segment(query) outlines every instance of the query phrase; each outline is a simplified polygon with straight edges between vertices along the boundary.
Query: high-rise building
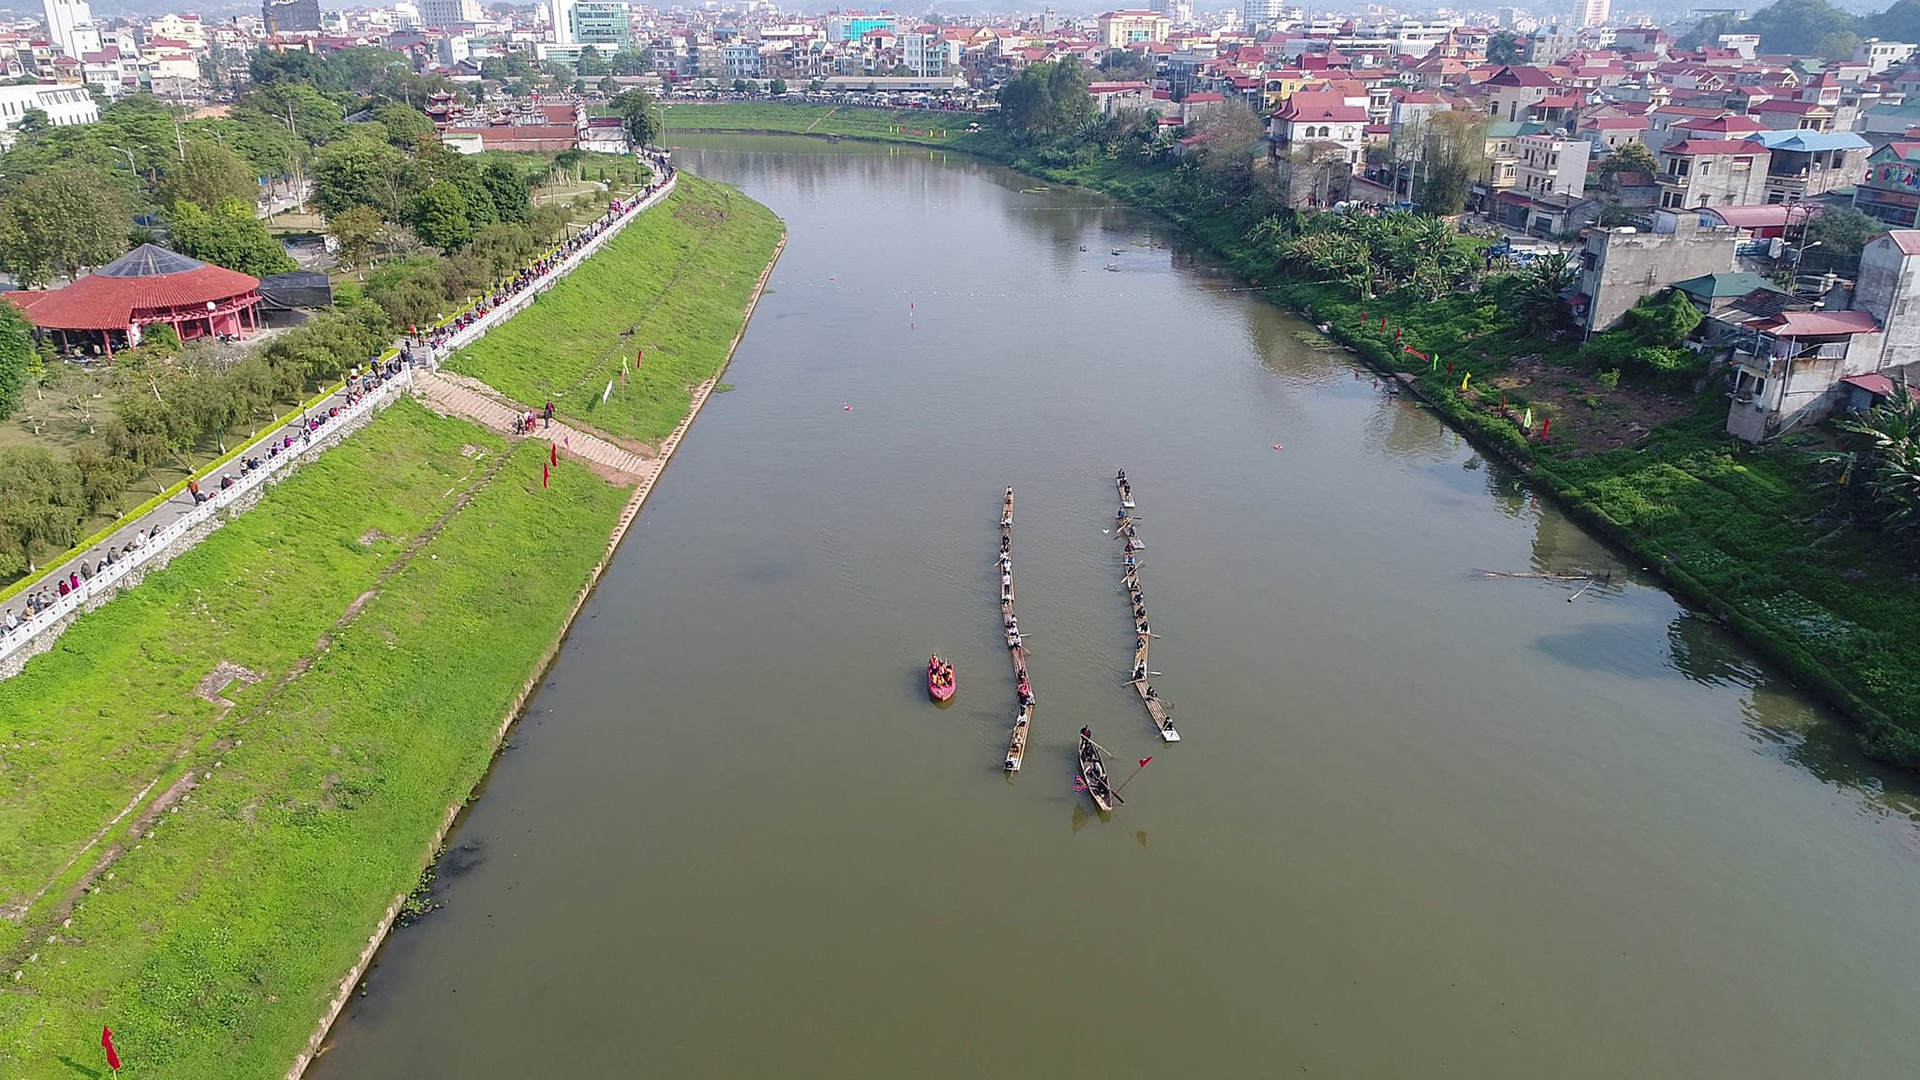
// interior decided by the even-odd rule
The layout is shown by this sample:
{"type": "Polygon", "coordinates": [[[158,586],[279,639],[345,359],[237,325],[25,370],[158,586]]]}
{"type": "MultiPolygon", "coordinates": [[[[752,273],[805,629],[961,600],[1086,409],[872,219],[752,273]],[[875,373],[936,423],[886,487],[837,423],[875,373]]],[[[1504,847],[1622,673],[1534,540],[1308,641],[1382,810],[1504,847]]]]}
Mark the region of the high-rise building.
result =
{"type": "Polygon", "coordinates": [[[1578,26],[1602,26],[1608,21],[1610,14],[1610,0],[1575,0],[1574,23],[1578,26]]]}
{"type": "Polygon", "coordinates": [[[319,0],[262,0],[262,15],[267,34],[297,32],[317,32],[321,29],[319,0]]]}
{"type": "Polygon", "coordinates": [[[478,0],[420,0],[422,21],[429,27],[441,27],[476,23],[481,20],[482,14],[478,0]]]}
{"type": "Polygon", "coordinates": [[[1243,19],[1248,29],[1257,29],[1282,20],[1285,12],[1285,0],[1244,0],[1243,11],[1243,19]]]}
{"type": "Polygon", "coordinates": [[[628,3],[623,0],[571,0],[568,13],[570,22],[568,38],[569,43],[607,46],[616,49],[630,44],[631,36],[628,3]]]}
{"type": "Polygon", "coordinates": [[[85,51],[97,51],[98,36],[87,0],[43,0],[49,38],[68,55],[77,58],[85,51]]]}

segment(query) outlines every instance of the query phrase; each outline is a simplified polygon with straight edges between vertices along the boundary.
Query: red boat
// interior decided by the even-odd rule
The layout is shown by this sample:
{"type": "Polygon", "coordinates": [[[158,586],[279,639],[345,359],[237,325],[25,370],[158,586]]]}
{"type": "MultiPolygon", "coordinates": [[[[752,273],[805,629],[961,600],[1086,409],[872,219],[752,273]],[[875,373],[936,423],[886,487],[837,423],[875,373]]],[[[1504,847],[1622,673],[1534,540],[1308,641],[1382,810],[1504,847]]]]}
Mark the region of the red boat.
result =
{"type": "Polygon", "coordinates": [[[944,662],[936,655],[931,657],[927,669],[928,696],[937,702],[946,702],[952,699],[957,689],[953,666],[944,662]]]}

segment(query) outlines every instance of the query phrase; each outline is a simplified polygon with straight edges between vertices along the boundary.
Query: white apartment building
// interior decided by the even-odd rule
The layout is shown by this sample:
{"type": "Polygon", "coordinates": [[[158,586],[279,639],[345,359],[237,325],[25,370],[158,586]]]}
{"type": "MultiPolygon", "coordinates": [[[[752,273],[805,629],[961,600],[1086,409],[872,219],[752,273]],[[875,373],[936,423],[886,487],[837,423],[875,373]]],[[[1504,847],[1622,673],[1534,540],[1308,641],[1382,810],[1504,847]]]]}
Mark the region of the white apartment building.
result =
{"type": "Polygon", "coordinates": [[[1244,0],[1243,17],[1246,26],[1251,29],[1263,28],[1284,21],[1287,11],[1284,0],[1244,0]]]}
{"type": "Polygon", "coordinates": [[[1882,40],[1878,38],[1869,38],[1857,46],[1852,59],[1857,63],[1866,63],[1870,75],[1878,75],[1897,65],[1905,62],[1916,50],[1916,44],[1882,40]]]}
{"type": "Polygon", "coordinates": [[[98,108],[90,92],[84,86],[53,85],[0,86],[0,130],[9,130],[18,126],[29,110],[38,109],[46,113],[53,126],[69,126],[96,122],[99,118],[98,108]]]}
{"type": "Polygon", "coordinates": [[[1610,16],[1610,0],[1575,0],[1573,23],[1578,27],[1596,27],[1605,24],[1610,16]]]}
{"type": "Polygon", "coordinates": [[[1563,195],[1575,198],[1583,197],[1591,145],[1584,139],[1568,139],[1539,135],[1528,135],[1517,139],[1516,190],[1532,197],[1563,195]]]}
{"type": "Polygon", "coordinates": [[[481,22],[482,14],[478,0],[420,0],[421,19],[428,27],[440,27],[481,22]]]}
{"type": "Polygon", "coordinates": [[[958,66],[958,43],[945,41],[938,33],[913,33],[902,34],[900,39],[902,62],[913,75],[925,78],[941,78],[953,73],[958,66]]]}
{"type": "Polygon", "coordinates": [[[77,58],[85,52],[99,51],[101,43],[98,30],[86,0],[43,0],[43,8],[48,28],[49,37],[66,55],[77,58]]]}

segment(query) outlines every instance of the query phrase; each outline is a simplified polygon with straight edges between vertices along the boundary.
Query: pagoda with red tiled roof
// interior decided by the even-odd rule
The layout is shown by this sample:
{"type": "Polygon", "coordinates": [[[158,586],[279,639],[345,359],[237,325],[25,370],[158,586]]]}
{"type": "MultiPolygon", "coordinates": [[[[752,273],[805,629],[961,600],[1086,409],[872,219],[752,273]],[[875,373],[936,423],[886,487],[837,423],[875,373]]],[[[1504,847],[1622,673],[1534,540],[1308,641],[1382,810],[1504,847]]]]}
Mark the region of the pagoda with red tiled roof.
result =
{"type": "Polygon", "coordinates": [[[254,308],[260,301],[259,278],[202,262],[152,244],[144,244],[61,289],[0,294],[18,306],[38,329],[52,336],[63,349],[77,343],[99,344],[110,357],[116,348],[137,345],[144,327],[171,325],[183,341],[218,334],[243,335],[259,328],[254,308]]]}

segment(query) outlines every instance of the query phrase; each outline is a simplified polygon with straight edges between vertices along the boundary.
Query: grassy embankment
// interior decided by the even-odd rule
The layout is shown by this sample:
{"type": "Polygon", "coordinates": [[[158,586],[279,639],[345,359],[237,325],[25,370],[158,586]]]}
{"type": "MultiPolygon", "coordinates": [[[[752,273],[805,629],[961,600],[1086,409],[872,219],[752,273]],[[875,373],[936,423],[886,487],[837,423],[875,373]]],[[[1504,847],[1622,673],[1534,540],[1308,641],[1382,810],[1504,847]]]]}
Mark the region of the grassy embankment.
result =
{"type": "Polygon", "coordinates": [[[449,359],[448,368],[480,379],[516,400],[536,406],[552,399],[567,417],[611,435],[650,443],[668,434],[687,413],[692,389],[720,372],[744,308],[784,229],[776,215],[731,188],[684,174],[667,204],[648,212],[608,243],[609,258],[595,257],[509,322],[449,359]],[[622,357],[631,363],[637,348],[645,353],[626,386],[619,385],[622,357]],[[616,383],[609,401],[600,402],[609,379],[616,383]]]}
{"type": "Polygon", "coordinates": [[[749,102],[671,103],[660,106],[666,143],[675,132],[787,133],[942,146],[954,146],[965,140],[969,122],[986,122],[976,115],[921,110],[749,102]]]}
{"type": "MultiPolygon", "coordinates": [[[[1907,563],[1868,536],[1818,521],[1824,499],[1813,490],[1811,453],[1792,446],[1751,449],[1723,435],[1727,403],[1717,395],[1668,402],[1682,416],[1621,441],[1591,436],[1623,429],[1616,408],[1631,391],[1607,389],[1579,366],[1575,348],[1527,336],[1483,296],[1460,293],[1433,304],[1395,295],[1362,301],[1343,286],[1290,282],[1271,249],[1247,242],[1246,227],[1229,209],[1198,206],[1180,195],[1168,169],[1109,155],[1020,146],[993,131],[950,138],[946,143],[1057,183],[1084,186],[1160,213],[1186,227],[1251,281],[1269,283],[1268,298],[1332,324],[1335,336],[1378,369],[1414,374],[1421,394],[1456,426],[1519,466],[1582,518],[1662,572],[1683,597],[1717,614],[1794,678],[1856,718],[1868,753],[1910,767],[1920,767],[1920,583],[1907,563]],[[1553,437],[1546,445],[1524,438],[1514,420],[1531,403],[1539,420],[1553,416],[1553,437]],[[1398,350],[1392,341],[1394,329],[1405,332],[1401,343],[1454,362],[1451,374],[1398,350]]],[[[711,106],[754,110],[759,130],[804,128],[798,115],[785,126],[759,115],[781,106],[711,106]]]]}
{"type": "Polygon", "coordinates": [[[133,591],[73,626],[55,649],[0,686],[5,745],[0,751],[0,893],[29,909],[19,921],[0,922],[6,977],[0,996],[0,1075],[23,1078],[67,1076],[64,1055],[92,1062],[102,1022],[113,1025],[133,1076],[278,1076],[287,1068],[391,899],[412,887],[438,821],[483,775],[498,721],[547,646],[599,556],[626,495],[581,466],[562,467],[543,491],[544,446],[505,442],[404,401],[355,438],[293,475],[263,502],[133,591]],[[224,661],[250,669],[260,681],[224,689],[233,709],[199,696],[198,684],[224,661]],[[198,784],[149,823],[163,794],[198,784]],[[104,850],[125,850],[83,891],[104,850]],[[141,808],[114,822],[131,799],[141,808]]]}
{"type": "MultiPolygon", "coordinates": [[[[478,428],[401,401],[369,427],[274,488],[261,504],[74,628],[18,677],[0,683],[0,935],[0,1077],[63,1078],[97,1064],[99,1027],[111,1024],[132,1077],[280,1077],[301,1049],[389,904],[418,882],[427,848],[448,807],[463,800],[486,771],[498,723],[561,629],[629,493],[564,461],[543,490],[544,443],[511,444],[478,428]],[[222,682],[240,667],[256,681],[222,682]]],[[[758,274],[768,251],[737,249],[740,264],[671,280],[675,291],[724,293],[731,320],[700,323],[702,355],[721,355],[741,323],[731,278],[758,274]]],[[[647,249],[612,249],[594,257],[630,285],[616,300],[628,312],[655,306],[666,280],[644,278],[647,249]]],[[[518,360],[534,369],[573,347],[610,348],[619,328],[606,323],[597,337],[527,345],[518,360]]],[[[760,220],[736,206],[734,221],[760,220]]]]}

